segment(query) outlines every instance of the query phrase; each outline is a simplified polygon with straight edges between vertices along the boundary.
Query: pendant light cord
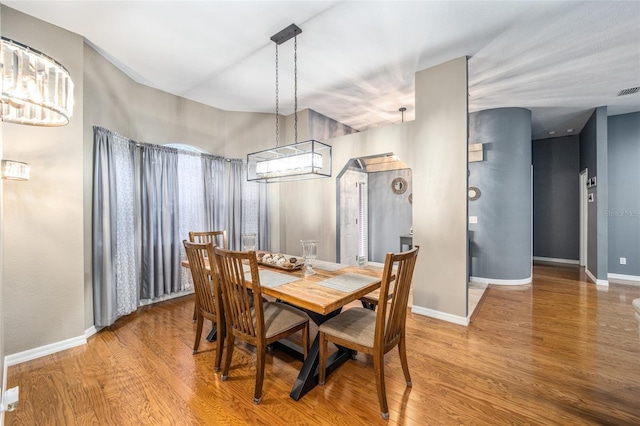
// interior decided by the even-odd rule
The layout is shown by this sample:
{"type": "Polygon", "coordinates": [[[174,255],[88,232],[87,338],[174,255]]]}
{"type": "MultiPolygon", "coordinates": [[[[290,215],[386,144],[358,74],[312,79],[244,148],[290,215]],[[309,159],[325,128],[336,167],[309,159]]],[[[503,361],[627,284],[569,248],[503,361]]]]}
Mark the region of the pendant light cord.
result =
{"type": "Polygon", "coordinates": [[[278,73],[279,75],[278,68],[278,45],[276,42],[275,63],[275,79],[276,83],[275,87],[276,101],[276,113],[275,117],[276,121],[276,147],[280,146],[279,145],[279,84],[278,73]]]}
{"type": "Polygon", "coordinates": [[[294,38],[294,130],[295,138],[294,140],[297,145],[298,142],[298,117],[297,112],[298,108],[297,87],[297,35],[294,38]]]}

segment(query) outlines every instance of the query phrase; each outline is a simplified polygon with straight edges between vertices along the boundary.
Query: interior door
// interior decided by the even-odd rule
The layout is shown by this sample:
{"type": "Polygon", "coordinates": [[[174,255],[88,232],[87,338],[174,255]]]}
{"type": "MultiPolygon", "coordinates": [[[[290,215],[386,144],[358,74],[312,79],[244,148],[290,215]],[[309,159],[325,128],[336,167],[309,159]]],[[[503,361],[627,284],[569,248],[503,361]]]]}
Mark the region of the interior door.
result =
{"type": "Polygon", "coordinates": [[[360,188],[359,184],[366,182],[367,177],[366,173],[353,170],[347,170],[340,178],[340,263],[351,265],[358,265],[359,261],[360,236],[359,223],[359,219],[360,209],[359,208],[360,196],[359,192],[360,188]]]}

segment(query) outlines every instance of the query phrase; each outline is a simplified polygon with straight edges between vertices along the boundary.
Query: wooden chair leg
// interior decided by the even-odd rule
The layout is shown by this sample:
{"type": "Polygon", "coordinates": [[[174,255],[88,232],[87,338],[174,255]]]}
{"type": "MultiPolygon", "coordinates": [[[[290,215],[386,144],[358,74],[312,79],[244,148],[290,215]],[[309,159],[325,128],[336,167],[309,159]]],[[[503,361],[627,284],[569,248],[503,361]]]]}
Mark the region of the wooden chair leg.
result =
{"type": "Polygon", "coordinates": [[[257,363],[256,380],[254,394],[254,404],[260,404],[262,397],[262,391],[264,379],[266,359],[266,348],[259,346],[257,348],[257,363]]]}
{"type": "Polygon", "coordinates": [[[400,359],[407,386],[410,387],[412,386],[412,382],[409,370],[406,353],[406,347],[405,336],[403,335],[400,340],[398,346],[400,359]]]}
{"type": "Polygon", "coordinates": [[[197,318],[197,322],[195,340],[193,351],[193,354],[196,354],[199,346],[203,325],[203,319],[204,319],[198,312],[197,318]]]}
{"type": "Polygon", "coordinates": [[[327,341],[324,332],[319,332],[319,384],[324,386],[326,377],[326,363],[327,341]]]}
{"type": "Polygon", "coordinates": [[[223,368],[223,372],[221,378],[222,381],[224,381],[228,378],[228,374],[232,358],[234,347],[235,337],[231,331],[227,333],[226,341],[227,351],[225,359],[225,363],[223,368]]]}
{"type": "Polygon", "coordinates": [[[219,371],[221,363],[225,336],[224,324],[220,321],[217,325],[216,342],[216,351],[214,369],[215,372],[219,371]]]}
{"type": "Polygon", "coordinates": [[[374,369],[376,381],[377,390],[381,412],[382,418],[386,420],[389,418],[388,406],[387,404],[385,383],[384,372],[384,354],[374,354],[374,369]]]}
{"type": "Polygon", "coordinates": [[[195,322],[197,318],[197,312],[198,308],[197,306],[197,302],[195,303],[194,304],[193,316],[192,320],[195,322]]]}

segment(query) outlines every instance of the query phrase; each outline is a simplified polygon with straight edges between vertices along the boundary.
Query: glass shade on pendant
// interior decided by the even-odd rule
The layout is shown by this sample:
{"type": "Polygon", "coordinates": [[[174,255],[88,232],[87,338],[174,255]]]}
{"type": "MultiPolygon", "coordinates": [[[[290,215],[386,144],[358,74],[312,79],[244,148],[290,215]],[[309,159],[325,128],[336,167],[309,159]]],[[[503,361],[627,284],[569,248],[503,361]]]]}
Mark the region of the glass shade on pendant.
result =
{"type": "Polygon", "coordinates": [[[8,160],[1,160],[1,175],[2,179],[13,180],[18,180],[22,181],[29,180],[30,176],[30,167],[25,163],[16,161],[8,160]]]}
{"type": "Polygon", "coordinates": [[[67,124],[73,112],[73,95],[74,87],[68,71],[60,64],[53,59],[38,51],[15,41],[2,37],[0,59],[2,67],[2,120],[7,122],[40,126],[62,126],[67,124]]]}
{"type": "Polygon", "coordinates": [[[331,146],[315,140],[310,140],[273,148],[253,153],[247,155],[247,181],[259,181],[268,183],[307,179],[331,176],[331,146]]]}

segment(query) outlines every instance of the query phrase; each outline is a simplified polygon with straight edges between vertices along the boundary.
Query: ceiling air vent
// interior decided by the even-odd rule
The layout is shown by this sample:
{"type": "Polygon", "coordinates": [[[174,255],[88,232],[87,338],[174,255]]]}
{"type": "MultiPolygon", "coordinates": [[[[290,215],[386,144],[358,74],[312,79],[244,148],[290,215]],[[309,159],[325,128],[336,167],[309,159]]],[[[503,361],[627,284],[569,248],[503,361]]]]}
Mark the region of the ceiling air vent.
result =
{"type": "Polygon", "coordinates": [[[624,89],[619,92],[617,96],[621,96],[628,95],[632,94],[637,93],[640,91],[640,87],[634,87],[632,88],[624,89]]]}

